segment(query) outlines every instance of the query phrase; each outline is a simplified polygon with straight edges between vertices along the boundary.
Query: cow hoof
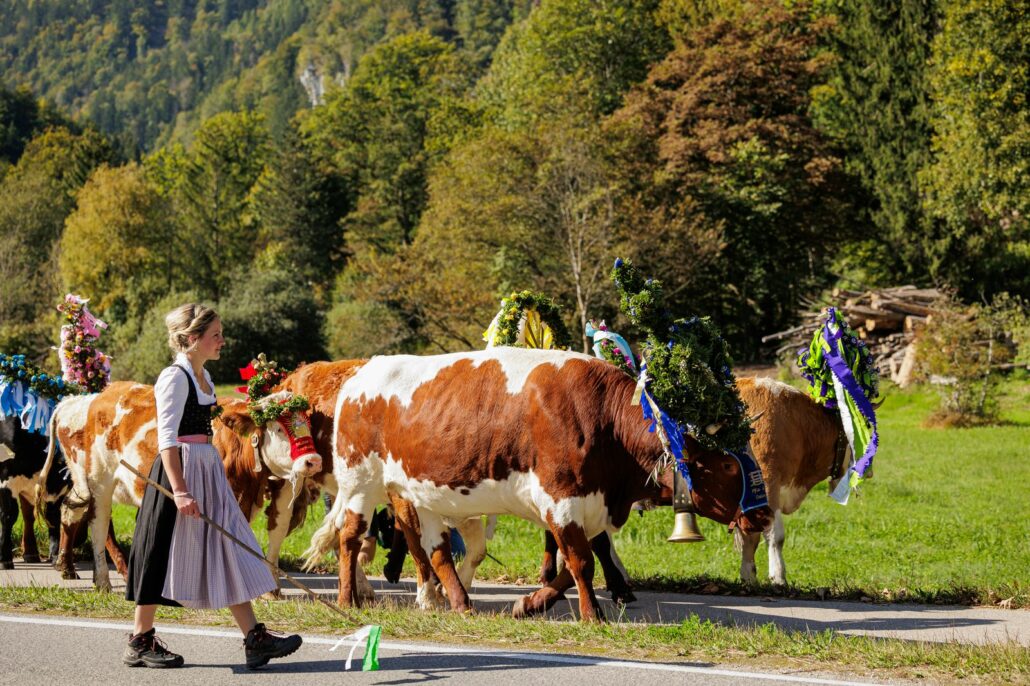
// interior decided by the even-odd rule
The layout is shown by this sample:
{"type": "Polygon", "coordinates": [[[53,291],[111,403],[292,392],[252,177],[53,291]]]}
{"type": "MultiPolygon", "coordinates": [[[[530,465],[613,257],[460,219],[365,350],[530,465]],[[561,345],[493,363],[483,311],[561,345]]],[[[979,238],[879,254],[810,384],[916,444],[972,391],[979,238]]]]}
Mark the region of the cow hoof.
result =
{"type": "Polygon", "coordinates": [[[518,619],[526,618],[538,613],[538,610],[533,609],[531,604],[532,594],[519,598],[512,607],[512,617],[518,619]]]}
{"type": "Polygon", "coordinates": [[[14,570],[14,565],[13,561],[0,561],[0,570],[14,570]]]}
{"type": "Polygon", "coordinates": [[[41,562],[40,556],[37,554],[26,554],[23,558],[25,563],[30,564],[35,564],[41,562]]]}
{"type": "Polygon", "coordinates": [[[615,604],[623,605],[638,601],[636,597],[632,591],[627,591],[620,593],[613,592],[611,595],[611,599],[615,604]]]}
{"type": "Polygon", "coordinates": [[[79,580],[80,578],[77,573],[73,570],[62,570],[61,577],[65,580],[79,580]]]}
{"type": "Polygon", "coordinates": [[[270,601],[277,601],[283,599],[282,592],[279,588],[273,591],[267,592],[260,597],[261,600],[270,601]]]}

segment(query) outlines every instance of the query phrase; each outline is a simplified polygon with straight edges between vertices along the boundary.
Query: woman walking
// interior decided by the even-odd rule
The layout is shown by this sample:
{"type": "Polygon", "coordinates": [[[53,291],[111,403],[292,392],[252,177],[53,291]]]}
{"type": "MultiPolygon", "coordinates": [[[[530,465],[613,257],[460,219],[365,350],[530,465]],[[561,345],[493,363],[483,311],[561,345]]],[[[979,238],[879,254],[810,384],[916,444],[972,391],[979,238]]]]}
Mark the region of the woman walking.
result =
{"type": "Polygon", "coordinates": [[[186,304],[166,315],[170,347],[176,352],[175,363],[162,371],[155,386],[160,459],[155,461],[149,478],[174,492],[174,502],[148,484],[137,518],[130,556],[126,598],[136,602],[134,634],[130,638],[122,661],[128,666],[180,667],[184,660],[156,638],[153,626],[158,604],[194,608],[229,608],[243,634],[247,668],[255,669],[297,650],[303,641],[300,636],[271,633],[256,620],[250,600],[277,588],[277,583],[265,565],[199,518],[201,512],[261,553],[259,545],[230,488],[220,455],[211,443],[213,410],[216,406],[214,386],[203,364],[218,359],[224,342],[221,322],[214,310],[198,304],[186,304]]]}

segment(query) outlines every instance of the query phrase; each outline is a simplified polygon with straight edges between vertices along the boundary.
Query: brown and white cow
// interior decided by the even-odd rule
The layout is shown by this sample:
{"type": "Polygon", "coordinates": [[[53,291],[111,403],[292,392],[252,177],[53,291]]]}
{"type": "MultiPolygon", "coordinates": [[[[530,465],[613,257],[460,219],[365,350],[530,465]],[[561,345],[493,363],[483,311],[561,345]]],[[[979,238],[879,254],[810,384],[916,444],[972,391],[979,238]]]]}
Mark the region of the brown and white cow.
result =
{"type": "MultiPolygon", "coordinates": [[[[93,507],[92,528],[95,586],[101,590],[110,590],[109,571],[104,553],[105,543],[121,574],[126,572],[124,557],[107,535],[113,502],[136,506],[140,505],[146,484],[119,463],[123,459],[144,474],[149,474],[154,461],[158,459],[156,409],[153,386],[118,381],[99,393],[67,398],[55,408],[50,425],[51,441],[41,480],[45,479],[58,442],[67,461],[73,484],[62,509],[62,523],[72,531],[93,507]]],[[[250,458],[248,466],[264,465],[264,474],[301,486],[305,478],[321,470],[321,458],[317,453],[307,452],[291,459],[291,436],[277,421],[258,428],[248,414],[246,401],[222,398],[223,414],[215,425],[214,445],[230,460],[250,458]]],[[[237,494],[246,515],[251,518],[257,510],[246,501],[263,499],[263,489],[251,482],[237,494]]],[[[72,554],[66,554],[66,564],[71,564],[72,554]]],[[[281,395],[268,400],[282,400],[281,395]]]]}
{"type": "MultiPolygon", "coordinates": [[[[604,531],[616,530],[624,524],[635,501],[658,496],[660,490],[650,476],[660,469],[664,449],[637,407],[630,404],[635,382],[610,364],[575,352],[495,347],[489,350],[427,357],[387,356],[353,364],[340,384],[320,396],[304,391],[313,405],[335,399],[332,449],[337,498],[306,554],[311,564],[339,540],[341,605],[359,602],[354,583],[358,549],[375,506],[399,496],[416,508],[421,530],[421,548],[430,551],[433,567],[457,610],[468,606],[468,597],[451,565],[446,521],[459,522],[484,514],[515,514],[553,531],[567,563],[556,581],[519,602],[516,615],[545,611],[574,582],[579,589],[581,615],[585,620],[600,616],[592,585],[593,563],[589,539],[604,531]]],[[[695,468],[696,503],[703,514],[734,521],[746,531],[763,531],[772,514],[767,507],[738,513],[743,481],[737,461],[718,452],[706,452],[688,438],[689,459],[695,468]]]]}
{"type": "MultiPolygon", "coordinates": [[[[755,432],[752,441],[753,452],[765,478],[769,504],[774,513],[773,525],[765,534],[769,560],[769,577],[774,585],[787,583],[782,550],[785,537],[783,516],[795,512],[814,486],[828,479],[832,491],[847,468],[851,450],[844,435],[839,415],[822,407],[803,392],[787,384],[767,378],[738,378],[738,388],[752,412],[763,412],[761,419],[754,424],[755,432]]],[[[736,530],[735,541],[742,554],[740,573],[742,581],[753,583],[758,578],[754,557],[761,535],[736,530]]]]}
{"type": "MultiPolygon", "coordinates": [[[[767,378],[738,378],[738,389],[750,412],[762,418],[754,424],[755,432],[751,442],[753,453],[764,475],[769,503],[774,515],[773,524],[764,534],[769,551],[769,577],[774,585],[787,583],[783,558],[784,528],[783,515],[795,512],[814,486],[828,479],[832,491],[847,468],[850,450],[838,415],[814,402],[808,395],[787,384],[767,378]]],[[[753,583],[758,579],[754,556],[761,537],[760,533],[745,533],[736,528],[734,532],[736,546],[741,553],[740,575],[743,582],[753,583]]],[[[606,549],[602,537],[594,538],[594,549],[606,572],[610,587],[629,588],[628,578],[618,579],[617,567],[620,563],[613,547],[606,549]]],[[[553,541],[546,541],[542,578],[553,578],[556,571],[552,552],[553,541]]]]}

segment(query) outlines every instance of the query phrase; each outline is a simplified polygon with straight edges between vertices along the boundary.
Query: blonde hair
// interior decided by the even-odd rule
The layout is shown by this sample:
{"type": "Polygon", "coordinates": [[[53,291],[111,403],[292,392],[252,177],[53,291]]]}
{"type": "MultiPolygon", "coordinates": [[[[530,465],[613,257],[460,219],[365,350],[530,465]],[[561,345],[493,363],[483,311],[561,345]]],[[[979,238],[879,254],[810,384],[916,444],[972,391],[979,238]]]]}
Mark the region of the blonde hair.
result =
{"type": "Polygon", "coordinates": [[[195,336],[199,339],[205,331],[219,317],[213,309],[201,304],[191,303],[180,306],[168,313],[165,318],[165,323],[168,330],[168,344],[175,353],[192,351],[197,342],[190,343],[189,336],[195,336]]]}

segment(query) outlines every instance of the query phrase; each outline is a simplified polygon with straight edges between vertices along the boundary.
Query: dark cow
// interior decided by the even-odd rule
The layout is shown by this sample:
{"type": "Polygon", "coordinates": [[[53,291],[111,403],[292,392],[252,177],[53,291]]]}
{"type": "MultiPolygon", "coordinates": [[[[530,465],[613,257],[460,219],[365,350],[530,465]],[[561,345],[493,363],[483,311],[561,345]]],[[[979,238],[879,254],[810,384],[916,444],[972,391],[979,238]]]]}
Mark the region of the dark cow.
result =
{"type": "MultiPolygon", "coordinates": [[[[18,518],[19,506],[23,517],[22,548],[25,562],[40,562],[35,534],[35,486],[46,459],[48,438],[42,435],[24,430],[18,417],[0,417],[0,569],[13,569],[13,527],[18,518]]],[[[58,456],[58,466],[49,474],[48,489],[51,497],[46,504],[46,518],[50,538],[49,549],[51,560],[56,558],[58,546],[60,511],[58,502],[69,489],[71,481],[62,456],[58,456]]]]}
{"type": "MultiPolygon", "coordinates": [[[[593,567],[589,538],[623,526],[635,501],[660,497],[660,488],[651,477],[662,470],[663,447],[636,406],[631,404],[635,382],[610,364],[578,353],[497,347],[491,350],[429,357],[386,356],[351,364],[346,379],[321,397],[303,390],[313,404],[333,402],[335,425],[331,439],[337,498],[306,554],[311,564],[339,541],[341,605],[359,602],[354,581],[361,540],[376,505],[401,497],[417,510],[423,550],[431,551],[431,562],[455,609],[468,608],[468,597],[451,565],[447,521],[461,522],[483,514],[516,514],[553,532],[567,563],[554,582],[517,603],[515,615],[542,612],[575,582],[579,590],[581,615],[585,620],[600,617],[592,585],[593,567]]],[[[722,521],[733,521],[746,531],[763,531],[772,518],[767,506],[742,513],[738,510],[743,484],[739,463],[718,451],[705,451],[688,437],[687,453],[694,477],[696,505],[701,514],[722,521]]]]}

